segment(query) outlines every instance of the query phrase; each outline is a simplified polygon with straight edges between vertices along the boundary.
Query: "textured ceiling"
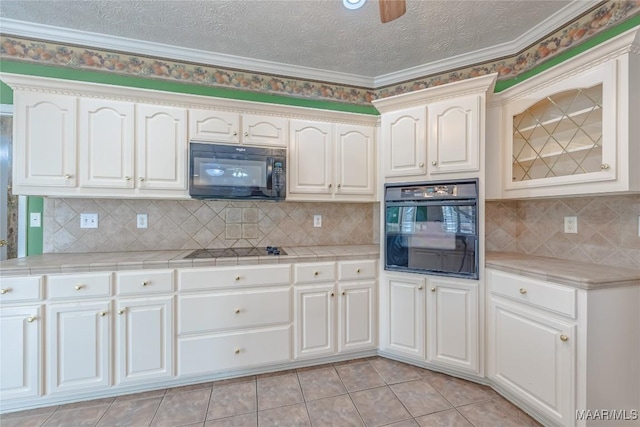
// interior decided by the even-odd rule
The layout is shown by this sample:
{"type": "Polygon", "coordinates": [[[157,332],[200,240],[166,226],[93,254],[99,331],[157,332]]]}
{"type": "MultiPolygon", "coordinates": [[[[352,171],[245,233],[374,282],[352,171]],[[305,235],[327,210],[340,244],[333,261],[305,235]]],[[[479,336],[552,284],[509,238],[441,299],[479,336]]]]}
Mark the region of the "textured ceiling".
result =
{"type": "Polygon", "coordinates": [[[367,0],[363,8],[353,11],[343,8],[341,0],[301,0],[117,1],[21,1],[1,0],[0,17],[128,38],[205,51],[371,77],[392,73],[509,42],[521,36],[566,6],[571,1],[519,0],[482,1],[476,0],[419,1],[407,0],[407,15],[385,25],[380,22],[377,0],[367,0]]]}

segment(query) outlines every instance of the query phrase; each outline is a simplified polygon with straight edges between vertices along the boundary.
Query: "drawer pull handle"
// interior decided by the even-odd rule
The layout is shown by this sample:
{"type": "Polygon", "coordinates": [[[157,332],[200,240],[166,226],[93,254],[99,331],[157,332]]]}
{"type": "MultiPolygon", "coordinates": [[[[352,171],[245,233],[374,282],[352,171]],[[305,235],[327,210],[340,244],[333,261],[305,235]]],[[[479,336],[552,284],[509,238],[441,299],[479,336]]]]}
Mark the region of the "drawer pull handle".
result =
{"type": "Polygon", "coordinates": [[[84,288],[84,285],[78,284],[80,285],[76,285],[75,288],[75,290],[79,291],[80,290],[84,288]]]}
{"type": "Polygon", "coordinates": [[[561,335],[560,336],[560,340],[563,342],[567,342],[569,338],[565,335],[563,334],[561,335]]]}
{"type": "Polygon", "coordinates": [[[236,309],[235,310],[235,314],[239,314],[241,310],[238,308],[236,309]]]}
{"type": "Polygon", "coordinates": [[[108,313],[104,311],[100,311],[102,312],[99,312],[99,314],[101,317],[105,317],[107,314],[108,313]]]}
{"type": "Polygon", "coordinates": [[[11,292],[11,288],[3,288],[5,289],[0,289],[0,294],[3,295],[8,293],[11,292]]]}
{"type": "Polygon", "coordinates": [[[418,288],[418,290],[422,290],[423,288],[423,287],[421,284],[418,288]]]}
{"type": "Polygon", "coordinates": [[[319,274],[318,270],[317,272],[316,270],[314,273],[314,276],[318,276],[319,274]]]}
{"type": "Polygon", "coordinates": [[[526,295],[527,291],[525,288],[521,288],[520,287],[519,292],[524,295],[525,293],[526,295]]]}
{"type": "Polygon", "coordinates": [[[119,311],[118,309],[118,314],[121,315],[125,313],[125,310],[124,309],[120,309],[119,311]]]}
{"type": "Polygon", "coordinates": [[[27,318],[27,322],[32,323],[37,319],[35,316],[31,316],[27,318]]]}
{"type": "Polygon", "coordinates": [[[151,283],[149,280],[145,280],[144,282],[143,280],[142,286],[146,287],[147,286],[151,283]]]}
{"type": "Polygon", "coordinates": [[[436,288],[434,287],[432,287],[431,290],[432,292],[436,292],[436,288]]]}
{"type": "Polygon", "coordinates": [[[235,281],[239,281],[240,280],[240,276],[236,276],[235,279],[235,281]]]}
{"type": "Polygon", "coordinates": [[[237,355],[240,354],[240,349],[235,349],[234,353],[237,355]]]}

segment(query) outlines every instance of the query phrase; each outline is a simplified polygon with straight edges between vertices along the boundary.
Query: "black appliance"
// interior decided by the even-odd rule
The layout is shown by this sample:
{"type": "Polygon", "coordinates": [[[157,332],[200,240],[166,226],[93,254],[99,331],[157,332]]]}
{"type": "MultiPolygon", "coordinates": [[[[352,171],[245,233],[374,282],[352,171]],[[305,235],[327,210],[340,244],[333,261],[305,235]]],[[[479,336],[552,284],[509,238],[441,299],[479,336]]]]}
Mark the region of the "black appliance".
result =
{"type": "Polygon", "coordinates": [[[392,184],[385,184],[385,270],[400,271],[478,279],[478,179],[457,181],[392,184]]]}
{"type": "Polygon", "coordinates": [[[255,199],[284,200],[286,195],[286,187],[285,183],[286,175],[286,149],[263,148],[214,144],[191,141],[190,145],[189,182],[189,193],[192,198],[201,199],[255,199]]]}
{"type": "Polygon", "coordinates": [[[229,257],[267,256],[271,255],[275,256],[282,255],[287,255],[286,251],[281,248],[273,246],[269,246],[265,247],[232,248],[224,248],[202,249],[195,250],[183,258],[187,259],[220,258],[229,257]]]}

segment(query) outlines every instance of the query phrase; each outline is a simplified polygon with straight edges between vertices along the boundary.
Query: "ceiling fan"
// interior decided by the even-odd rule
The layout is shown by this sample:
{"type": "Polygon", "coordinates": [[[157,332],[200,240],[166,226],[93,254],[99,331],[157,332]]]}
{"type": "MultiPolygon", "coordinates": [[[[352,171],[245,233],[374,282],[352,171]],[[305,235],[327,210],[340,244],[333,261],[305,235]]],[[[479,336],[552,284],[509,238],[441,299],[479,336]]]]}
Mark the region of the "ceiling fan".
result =
{"type": "Polygon", "coordinates": [[[380,16],[382,23],[386,23],[396,19],[400,17],[405,14],[406,10],[406,0],[379,0],[380,16]]]}

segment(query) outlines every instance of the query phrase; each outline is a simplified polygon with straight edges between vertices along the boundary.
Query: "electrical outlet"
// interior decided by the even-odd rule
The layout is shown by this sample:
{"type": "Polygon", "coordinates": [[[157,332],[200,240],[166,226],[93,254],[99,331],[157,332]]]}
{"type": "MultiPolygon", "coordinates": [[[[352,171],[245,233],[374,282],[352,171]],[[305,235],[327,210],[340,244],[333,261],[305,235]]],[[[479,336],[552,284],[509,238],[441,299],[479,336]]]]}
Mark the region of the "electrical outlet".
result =
{"type": "Polygon", "coordinates": [[[36,228],[41,227],[41,213],[37,212],[34,212],[30,213],[30,227],[32,228],[36,228]]]}
{"type": "Polygon", "coordinates": [[[564,217],[564,232],[567,233],[577,234],[577,218],[576,216],[572,216],[570,217],[564,217]]]}
{"type": "Polygon", "coordinates": [[[314,215],[313,218],[313,226],[317,228],[322,227],[322,215],[314,215]]]}
{"type": "Polygon", "coordinates": [[[136,225],[137,223],[137,228],[141,229],[145,229],[148,228],[148,215],[146,214],[137,214],[137,220],[136,225]]]}
{"type": "Polygon", "coordinates": [[[81,213],[80,216],[80,228],[98,228],[98,214],[96,213],[81,213]]]}

